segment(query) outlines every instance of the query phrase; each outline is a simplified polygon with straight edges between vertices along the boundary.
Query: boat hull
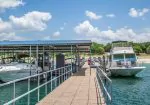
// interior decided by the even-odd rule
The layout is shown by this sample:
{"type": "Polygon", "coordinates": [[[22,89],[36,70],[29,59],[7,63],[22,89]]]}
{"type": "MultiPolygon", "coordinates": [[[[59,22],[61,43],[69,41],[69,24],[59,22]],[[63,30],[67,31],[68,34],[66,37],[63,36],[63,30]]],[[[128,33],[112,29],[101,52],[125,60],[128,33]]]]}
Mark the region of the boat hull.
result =
{"type": "Polygon", "coordinates": [[[117,67],[112,67],[114,68],[110,68],[111,76],[134,76],[138,73],[145,69],[145,67],[136,67],[124,68],[126,67],[121,68],[117,67]]]}
{"type": "MultiPolygon", "coordinates": [[[[38,73],[38,71],[35,70],[31,70],[31,73],[30,70],[13,70],[13,71],[5,71],[5,72],[2,72],[0,73],[0,80],[4,82],[13,81],[13,80],[20,79],[20,78],[24,78],[31,75],[34,75],[38,73]]],[[[40,71],[39,72],[40,72],[40,71]]]]}

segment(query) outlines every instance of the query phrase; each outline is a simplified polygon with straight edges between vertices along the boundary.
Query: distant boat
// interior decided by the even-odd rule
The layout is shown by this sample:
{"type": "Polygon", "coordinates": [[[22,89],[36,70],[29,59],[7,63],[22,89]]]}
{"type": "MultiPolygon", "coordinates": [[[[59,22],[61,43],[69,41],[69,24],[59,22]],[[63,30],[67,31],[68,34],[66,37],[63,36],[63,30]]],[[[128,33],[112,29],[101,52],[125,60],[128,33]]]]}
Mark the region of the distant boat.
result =
{"type": "Polygon", "coordinates": [[[112,47],[110,53],[109,71],[111,72],[111,76],[133,76],[145,69],[145,67],[144,66],[140,66],[138,62],[137,61],[137,57],[131,45],[128,45],[130,44],[126,41],[121,41],[117,42],[113,42],[112,44],[112,47]]]}
{"type": "Polygon", "coordinates": [[[22,63],[16,62],[12,62],[8,64],[1,64],[0,67],[0,80],[1,80],[5,82],[11,81],[17,79],[23,78],[31,75],[34,75],[42,71],[42,68],[40,67],[38,67],[38,70],[35,64],[22,63]]]}

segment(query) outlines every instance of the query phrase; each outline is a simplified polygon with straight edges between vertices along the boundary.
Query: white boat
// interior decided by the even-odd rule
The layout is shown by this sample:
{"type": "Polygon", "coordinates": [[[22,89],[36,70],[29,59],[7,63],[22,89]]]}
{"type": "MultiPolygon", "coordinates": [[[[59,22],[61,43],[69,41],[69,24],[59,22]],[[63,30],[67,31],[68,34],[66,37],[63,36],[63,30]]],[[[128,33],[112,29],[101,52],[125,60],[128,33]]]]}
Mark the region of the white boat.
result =
{"type": "Polygon", "coordinates": [[[122,45],[119,40],[119,44],[115,44],[118,43],[118,42],[113,43],[112,46],[110,53],[110,61],[109,65],[110,63],[109,69],[111,73],[111,76],[134,76],[138,73],[145,69],[145,67],[141,65],[137,62],[137,57],[133,49],[129,44],[128,46],[128,42],[124,42],[123,40],[122,45]]]}
{"type": "Polygon", "coordinates": [[[31,75],[34,75],[42,71],[42,68],[40,67],[37,68],[35,64],[21,63],[16,62],[12,62],[8,64],[1,64],[0,67],[0,80],[6,82],[11,81],[17,79],[23,78],[31,75]]]}

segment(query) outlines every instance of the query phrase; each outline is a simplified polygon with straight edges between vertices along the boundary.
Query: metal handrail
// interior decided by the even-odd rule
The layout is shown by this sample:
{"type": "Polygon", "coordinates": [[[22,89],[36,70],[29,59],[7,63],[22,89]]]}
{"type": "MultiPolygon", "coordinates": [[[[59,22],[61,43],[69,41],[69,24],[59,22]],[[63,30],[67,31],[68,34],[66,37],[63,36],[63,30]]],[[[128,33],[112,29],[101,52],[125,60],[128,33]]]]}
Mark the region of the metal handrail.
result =
{"type": "Polygon", "coordinates": [[[47,71],[37,74],[26,77],[19,79],[18,79],[11,81],[1,84],[0,83],[0,87],[5,86],[11,84],[15,82],[19,82],[30,78],[36,77],[40,75],[52,72],[66,67],[68,66],[72,66],[71,65],[67,65],[67,66],[62,67],[52,70],[47,71]]]}
{"type": "MultiPolygon", "coordinates": [[[[102,69],[104,69],[99,67],[100,66],[96,66],[96,78],[98,86],[99,91],[103,90],[102,91],[103,95],[106,95],[104,96],[105,100],[105,103],[109,103],[106,101],[109,101],[110,104],[112,101],[112,81],[102,69]],[[108,97],[108,100],[107,99],[108,97]]],[[[94,61],[93,61],[94,63],[96,62],[94,61]]],[[[101,94],[100,92],[99,94],[101,94]]]]}
{"type": "MultiPolygon", "coordinates": [[[[106,93],[109,98],[110,102],[111,100],[111,96],[104,84],[104,83],[99,73],[97,73],[101,81],[103,87],[106,93]]],[[[111,83],[113,82],[109,79],[106,79],[111,83]]],[[[106,76],[106,78],[107,78],[107,77],[106,76]]]]}
{"type": "Polygon", "coordinates": [[[33,92],[37,90],[38,90],[38,99],[37,103],[40,99],[39,96],[40,98],[39,90],[41,87],[46,86],[45,90],[47,95],[47,84],[50,83],[51,83],[51,90],[52,88],[52,82],[55,80],[59,79],[59,84],[57,85],[60,85],[60,77],[64,76],[63,77],[64,81],[67,79],[65,78],[70,78],[68,77],[72,75],[72,66],[70,65],[68,65],[66,66],[52,70],[41,73],[34,75],[26,77],[21,79],[16,79],[18,80],[11,81],[7,83],[5,83],[1,85],[0,84],[0,88],[4,86],[6,86],[12,84],[13,84],[13,91],[14,89],[13,94],[13,99],[9,101],[4,103],[4,105],[16,104],[15,103],[15,102],[24,97],[28,95],[28,105],[30,105],[30,100],[29,102],[30,98],[29,95],[33,92]],[[16,83],[24,80],[28,80],[28,90],[27,92],[22,94],[17,97],[15,96],[16,94],[16,90],[15,92],[16,88],[16,83]],[[31,78],[33,78],[34,77],[38,77],[38,86],[35,88],[31,90],[30,91],[30,86],[31,78]],[[40,76],[44,76],[42,75],[46,75],[46,80],[46,82],[42,84],[40,84],[40,76]],[[56,77],[54,78],[52,78],[52,73],[55,73],[56,73],[57,71],[58,75],[57,77],[56,74],[55,75],[56,77]],[[48,78],[48,74],[50,73],[51,78],[49,81],[47,78],[48,78]],[[68,73],[70,75],[67,77],[68,73]],[[60,71],[62,70],[63,72],[60,71]]]}

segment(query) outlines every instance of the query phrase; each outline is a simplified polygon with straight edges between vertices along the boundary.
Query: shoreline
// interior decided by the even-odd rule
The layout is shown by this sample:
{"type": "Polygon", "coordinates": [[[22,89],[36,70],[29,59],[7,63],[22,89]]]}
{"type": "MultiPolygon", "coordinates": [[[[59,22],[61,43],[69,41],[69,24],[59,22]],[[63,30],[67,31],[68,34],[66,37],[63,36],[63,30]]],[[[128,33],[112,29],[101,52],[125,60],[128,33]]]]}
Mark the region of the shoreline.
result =
{"type": "Polygon", "coordinates": [[[148,58],[149,59],[144,58],[140,58],[136,61],[144,63],[150,63],[150,59],[148,58]]]}

